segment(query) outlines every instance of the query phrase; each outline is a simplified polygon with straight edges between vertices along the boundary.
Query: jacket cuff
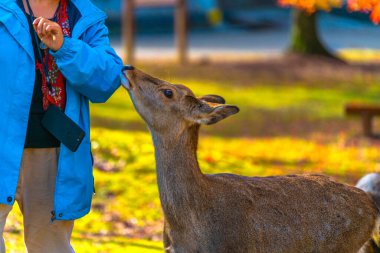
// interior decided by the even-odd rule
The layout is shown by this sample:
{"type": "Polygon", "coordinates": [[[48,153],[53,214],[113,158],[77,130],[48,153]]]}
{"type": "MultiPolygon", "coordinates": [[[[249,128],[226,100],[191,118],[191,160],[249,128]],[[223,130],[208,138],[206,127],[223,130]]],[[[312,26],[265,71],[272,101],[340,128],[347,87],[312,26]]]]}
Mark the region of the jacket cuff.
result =
{"type": "Polygon", "coordinates": [[[73,49],[73,39],[65,36],[64,39],[63,43],[60,49],[56,51],[49,50],[49,53],[56,59],[62,59],[60,60],[67,58],[67,57],[72,58],[73,53],[75,52],[73,49]]]}

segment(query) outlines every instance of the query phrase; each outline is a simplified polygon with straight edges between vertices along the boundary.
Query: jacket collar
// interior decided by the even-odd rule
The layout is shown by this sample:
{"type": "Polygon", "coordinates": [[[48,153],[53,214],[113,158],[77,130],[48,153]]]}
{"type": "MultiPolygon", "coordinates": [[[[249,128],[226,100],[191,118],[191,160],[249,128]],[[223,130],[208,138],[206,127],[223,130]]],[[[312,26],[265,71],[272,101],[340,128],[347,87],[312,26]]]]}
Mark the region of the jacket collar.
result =
{"type": "Polygon", "coordinates": [[[5,17],[8,17],[9,19],[9,15],[6,15],[7,13],[10,14],[10,13],[14,15],[17,19],[23,26],[25,28],[28,30],[28,25],[27,21],[23,12],[19,7],[16,1],[17,0],[4,0],[0,2],[0,22],[3,21],[5,21],[5,17]],[[5,14],[2,13],[4,12],[5,14]]]}
{"type": "Polygon", "coordinates": [[[98,8],[89,0],[68,0],[70,1],[74,4],[80,13],[81,17],[76,24],[74,28],[72,33],[72,37],[77,38],[79,38],[85,31],[88,28],[92,25],[96,23],[106,19],[107,17],[105,13],[98,8]]]}
{"type": "Polygon", "coordinates": [[[17,4],[15,0],[4,0],[0,2],[0,22],[6,27],[10,34],[19,44],[27,53],[33,60],[34,58],[33,47],[30,39],[29,32],[28,24],[26,18],[24,14],[17,4]]]}
{"type": "Polygon", "coordinates": [[[83,17],[98,14],[104,15],[106,14],[97,7],[89,0],[68,0],[70,1],[76,6],[80,13],[83,17]]]}

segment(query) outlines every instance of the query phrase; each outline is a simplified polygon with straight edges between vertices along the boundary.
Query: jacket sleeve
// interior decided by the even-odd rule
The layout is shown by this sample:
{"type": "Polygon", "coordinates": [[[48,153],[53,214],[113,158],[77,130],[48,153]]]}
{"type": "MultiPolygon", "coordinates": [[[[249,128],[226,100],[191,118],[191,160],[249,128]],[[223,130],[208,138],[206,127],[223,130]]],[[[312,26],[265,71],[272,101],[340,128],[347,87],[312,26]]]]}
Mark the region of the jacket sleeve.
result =
{"type": "Polygon", "coordinates": [[[90,99],[93,102],[105,102],[120,85],[120,75],[123,64],[121,60],[110,46],[108,35],[108,30],[103,21],[98,24],[92,26],[83,34],[83,41],[78,39],[65,37],[62,47],[56,52],[50,52],[55,59],[59,69],[73,89],[90,99]]]}

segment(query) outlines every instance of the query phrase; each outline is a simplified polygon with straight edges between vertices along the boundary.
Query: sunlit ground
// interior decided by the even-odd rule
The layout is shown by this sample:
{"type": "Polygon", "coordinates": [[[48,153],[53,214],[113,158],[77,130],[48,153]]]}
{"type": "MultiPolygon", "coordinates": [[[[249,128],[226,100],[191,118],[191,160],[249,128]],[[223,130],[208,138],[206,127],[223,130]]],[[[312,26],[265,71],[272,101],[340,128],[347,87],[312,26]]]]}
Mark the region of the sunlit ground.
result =
{"type": "MultiPolygon", "coordinates": [[[[231,172],[249,176],[261,176],[297,173],[321,173],[330,175],[340,181],[353,184],[364,174],[380,169],[380,141],[367,139],[361,136],[360,120],[346,118],[343,112],[343,105],[350,101],[380,102],[380,66],[375,63],[356,63],[351,66],[329,61],[289,57],[285,59],[268,60],[259,62],[202,64],[192,64],[186,67],[180,67],[173,63],[145,64],[136,65],[147,72],[175,83],[187,84],[198,96],[212,93],[221,95],[230,103],[240,106],[240,113],[214,126],[202,127],[199,151],[199,158],[202,171],[206,173],[231,172]]],[[[96,162],[95,175],[96,193],[91,214],[76,222],[73,244],[77,252],[147,252],[162,252],[161,234],[162,228],[162,216],[156,182],[153,148],[148,131],[134,110],[127,93],[120,88],[106,105],[92,105],[92,144],[96,162]]],[[[21,216],[16,211],[8,221],[6,237],[9,252],[25,252],[22,240],[21,216]]],[[[358,56],[358,52],[345,52],[354,58],[358,56]]],[[[371,54],[370,60],[378,59],[371,54]]]]}
{"type": "Polygon", "coordinates": [[[350,60],[350,61],[361,62],[375,61],[379,62],[380,60],[380,50],[366,49],[362,49],[346,48],[348,49],[344,49],[340,50],[339,54],[343,57],[350,60]]]}

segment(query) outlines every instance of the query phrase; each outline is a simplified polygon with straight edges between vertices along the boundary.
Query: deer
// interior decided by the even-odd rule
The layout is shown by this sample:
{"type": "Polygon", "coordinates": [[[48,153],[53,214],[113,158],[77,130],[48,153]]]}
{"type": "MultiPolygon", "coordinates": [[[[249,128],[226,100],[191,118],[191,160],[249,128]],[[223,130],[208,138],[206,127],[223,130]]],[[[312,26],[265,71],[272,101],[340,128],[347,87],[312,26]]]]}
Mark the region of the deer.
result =
{"type": "Polygon", "coordinates": [[[173,84],[149,75],[132,66],[126,66],[122,72],[122,84],[127,91],[137,112],[145,122],[150,131],[155,151],[157,180],[159,195],[164,216],[164,240],[165,253],[300,253],[357,253],[370,238],[375,230],[379,211],[370,196],[358,188],[337,182],[328,176],[309,174],[261,177],[248,177],[229,173],[213,174],[203,174],[198,164],[197,151],[200,125],[211,125],[239,112],[239,107],[226,104],[224,98],[215,94],[198,97],[186,86],[179,84],[173,84]]]}
{"type": "MultiPolygon", "coordinates": [[[[357,182],[356,187],[366,192],[371,196],[375,203],[378,208],[380,209],[380,173],[376,172],[377,173],[370,173],[365,175],[357,182]]],[[[361,253],[380,253],[380,234],[378,233],[377,233],[367,242],[360,252],[361,253]]]]}

